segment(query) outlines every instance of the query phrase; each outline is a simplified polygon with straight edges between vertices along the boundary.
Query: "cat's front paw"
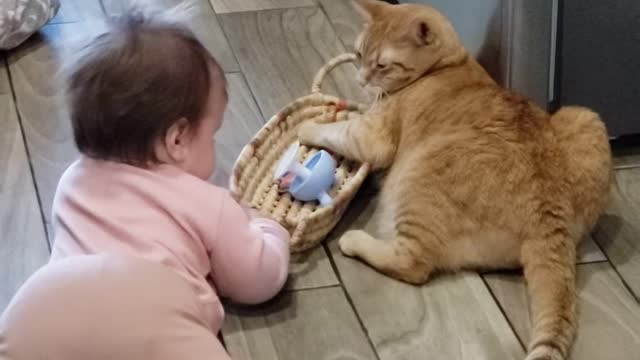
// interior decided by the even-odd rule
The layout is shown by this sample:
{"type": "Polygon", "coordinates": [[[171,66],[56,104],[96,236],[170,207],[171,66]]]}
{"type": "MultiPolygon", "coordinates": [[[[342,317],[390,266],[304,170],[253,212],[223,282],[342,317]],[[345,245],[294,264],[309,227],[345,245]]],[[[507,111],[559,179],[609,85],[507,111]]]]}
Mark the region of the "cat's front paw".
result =
{"type": "Polygon", "coordinates": [[[298,134],[298,139],[301,144],[314,146],[317,145],[318,134],[317,127],[318,129],[318,124],[312,121],[308,121],[303,123],[299,126],[297,134],[298,134]]]}
{"type": "Polygon", "coordinates": [[[546,345],[542,345],[537,347],[531,351],[528,355],[525,360],[563,360],[565,359],[561,352],[557,349],[546,345]]]}
{"type": "Polygon", "coordinates": [[[343,234],[339,240],[339,247],[341,251],[345,256],[352,257],[356,257],[358,254],[358,249],[361,238],[364,232],[361,230],[351,230],[343,234]]]}

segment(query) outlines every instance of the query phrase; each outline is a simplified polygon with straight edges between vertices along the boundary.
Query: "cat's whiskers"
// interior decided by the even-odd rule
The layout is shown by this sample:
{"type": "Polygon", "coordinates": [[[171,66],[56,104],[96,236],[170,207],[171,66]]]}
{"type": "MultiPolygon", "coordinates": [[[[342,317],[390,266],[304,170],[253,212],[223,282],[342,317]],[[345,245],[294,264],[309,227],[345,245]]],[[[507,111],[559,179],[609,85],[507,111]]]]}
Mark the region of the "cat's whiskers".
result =
{"type": "Polygon", "coordinates": [[[375,104],[376,106],[380,106],[382,102],[383,97],[383,93],[382,91],[378,91],[378,93],[376,95],[375,104]]]}
{"type": "Polygon", "coordinates": [[[375,108],[381,106],[384,98],[386,96],[388,96],[388,94],[383,88],[376,86],[370,86],[370,91],[373,95],[372,108],[375,108]]]}

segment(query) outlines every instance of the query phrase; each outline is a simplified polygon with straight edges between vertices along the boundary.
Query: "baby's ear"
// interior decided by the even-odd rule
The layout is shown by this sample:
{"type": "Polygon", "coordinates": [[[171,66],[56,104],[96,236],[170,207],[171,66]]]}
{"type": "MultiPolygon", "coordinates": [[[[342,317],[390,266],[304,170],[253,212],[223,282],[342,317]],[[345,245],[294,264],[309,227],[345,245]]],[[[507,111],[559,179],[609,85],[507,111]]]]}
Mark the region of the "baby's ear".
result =
{"type": "Polygon", "coordinates": [[[354,0],[353,2],[355,8],[362,17],[368,22],[374,17],[380,14],[386,6],[392,6],[380,0],[354,0]]]}
{"type": "Polygon", "coordinates": [[[187,120],[183,118],[181,118],[169,127],[164,137],[164,146],[169,157],[174,161],[179,163],[179,162],[183,161],[187,154],[186,154],[189,141],[191,140],[189,130],[189,124],[187,120]]]}

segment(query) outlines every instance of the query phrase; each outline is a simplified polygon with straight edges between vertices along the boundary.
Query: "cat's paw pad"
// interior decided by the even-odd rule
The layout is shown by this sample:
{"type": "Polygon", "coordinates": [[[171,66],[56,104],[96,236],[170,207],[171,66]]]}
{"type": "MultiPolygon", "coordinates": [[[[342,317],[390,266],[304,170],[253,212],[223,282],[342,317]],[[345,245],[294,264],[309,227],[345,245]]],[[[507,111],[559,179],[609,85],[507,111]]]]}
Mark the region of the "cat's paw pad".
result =
{"type": "Polygon", "coordinates": [[[353,257],[357,256],[357,254],[359,243],[359,238],[361,237],[360,230],[353,230],[345,233],[339,240],[339,246],[341,251],[344,255],[349,257],[353,257]]]}

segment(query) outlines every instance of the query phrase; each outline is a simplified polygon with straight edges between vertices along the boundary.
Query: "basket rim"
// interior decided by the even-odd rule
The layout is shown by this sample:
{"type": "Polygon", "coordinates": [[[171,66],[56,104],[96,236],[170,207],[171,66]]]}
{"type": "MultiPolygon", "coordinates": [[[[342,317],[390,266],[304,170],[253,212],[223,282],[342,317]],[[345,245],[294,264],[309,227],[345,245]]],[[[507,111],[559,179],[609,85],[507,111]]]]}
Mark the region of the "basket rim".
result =
{"type": "MultiPolygon", "coordinates": [[[[348,108],[355,107],[361,112],[365,112],[366,106],[357,102],[341,99],[333,95],[329,95],[321,93],[313,93],[301,97],[289,103],[281,108],[276,114],[272,116],[242,149],[233,166],[229,182],[229,189],[233,195],[239,197],[239,175],[240,171],[239,164],[244,163],[252,156],[256,140],[262,138],[272,131],[281,121],[285,121],[290,114],[296,111],[300,110],[299,104],[306,104],[310,99],[320,100],[326,105],[337,104],[341,102],[346,103],[348,108]]],[[[365,167],[368,173],[368,164],[361,164],[356,175],[365,167]]]]}

